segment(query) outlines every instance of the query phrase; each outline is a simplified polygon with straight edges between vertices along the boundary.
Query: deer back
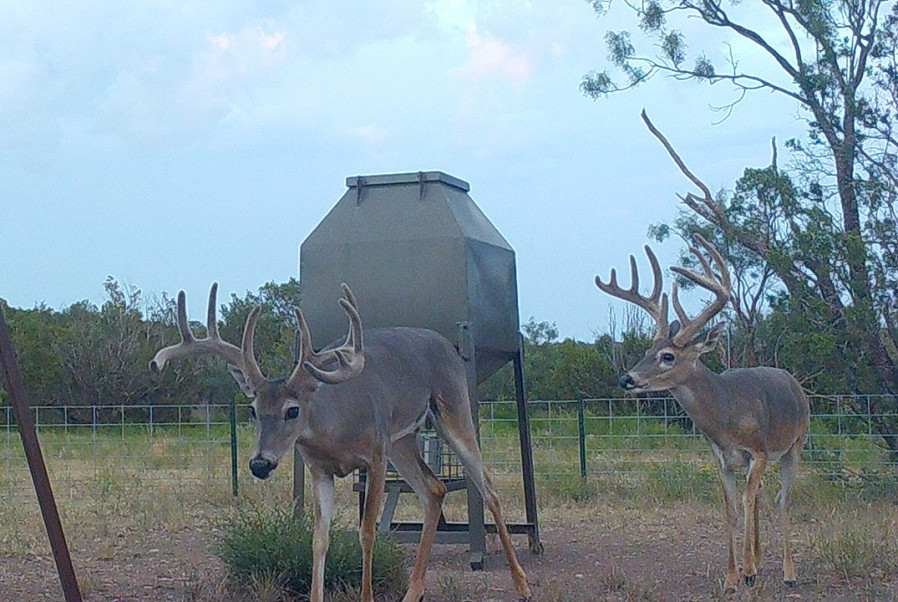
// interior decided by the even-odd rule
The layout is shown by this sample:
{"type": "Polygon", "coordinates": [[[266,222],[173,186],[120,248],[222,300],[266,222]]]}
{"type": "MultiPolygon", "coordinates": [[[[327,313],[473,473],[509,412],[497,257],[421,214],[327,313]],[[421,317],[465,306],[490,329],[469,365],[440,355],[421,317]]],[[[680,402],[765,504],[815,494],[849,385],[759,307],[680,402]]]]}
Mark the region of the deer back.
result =
{"type": "Polygon", "coordinates": [[[332,472],[340,475],[347,468],[364,467],[375,449],[388,450],[391,441],[413,432],[422,426],[429,411],[439,412],[438,400],[450,397],[454,399],[466,390],[466,373],[463,361],[451,343],[441,335],[428,329],[398,327],[365,330],[365,369],[354,378],[338,384],[321,384],[301,410],[302,426],[296,441],[309,461],[331,461],[336,453],[346,465],[332,472]]]}
{"type": "Polygon", "coordinates": [[[810,412],[808,399],[797,380],[789,373],[778,368],[762,367],[732,369],[716,374],[702,364],[689,379],[672,388],[671,392],[701,432],[721,449],[742,449],[763,451],[775,459],[788,450],[796,440],[796,433],[805,433],[808,427],[810,412]]]}

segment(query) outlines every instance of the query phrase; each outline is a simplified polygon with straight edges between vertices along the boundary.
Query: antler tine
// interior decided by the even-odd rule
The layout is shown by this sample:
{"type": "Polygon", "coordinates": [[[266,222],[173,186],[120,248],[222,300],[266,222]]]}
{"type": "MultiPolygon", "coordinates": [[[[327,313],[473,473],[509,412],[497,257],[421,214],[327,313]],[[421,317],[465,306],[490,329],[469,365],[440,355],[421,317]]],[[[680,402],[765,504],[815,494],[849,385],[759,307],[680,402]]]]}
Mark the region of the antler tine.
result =
{"type": "Polygon", "coordinates": [[[295,310],[300,334],[300,360],[289,380],[288,385],[295,385],[295,381],[301,376],[301,367],[319,381],[329,384],[336,384],[346,381],[358,374],[364,368],[365,362],[361,321],[355,297],[345,282],[341,285],[345,298],[339,299],[339,303],[349,318],[349,332],[341,346],[316,352],[312,349],[310,332],[304,316],[300,309],[295,310]],[[321,367],[334,361],[339,364],[335,370],[326,370],[321,367]]]}
{"type": "Polygon", "coordinates": [[[222,356],[229,362],[243,369],[243,357],[240,348],[224,341],[220,338],[217,327],[216,314],[217,283],[213,283],[210,293],[207,315],[207,337],[198,340],[191,331],[187,317],[186,304],[186,294],[181,290],[178,295],[178,326],[181,337],[181,342],[159,350],[149,365],[150,369],[157,374],[161,372],[168,362],[196,355],[215,354],[222,356]]]}
{"type": "Polygon", "coordinates": [[[186,309],[186,295],[183,290],[178,293],[177,302],[177,319],[178,327],[181,338],[181,343],[166,347],[158,351],[149,364],[150,370],[157,374],[161,373],[164,367],[167,362],[178,357],[178,349],[185,349],[193,346],[196,340],[189,326],[186,309]]]}
{"type": "Polygon", "coordinates": [[[630,254],[631,284],[630,289],[623,289],[617,284],[616,270],[612,267],[609,283],[604,283],[599,276],[595,276],[595,282],[598,288],[608,294],[634,304],[648,312],[655,319],[657,328],[654,340],[666,339],[669,335],[667,294],[661,294],[662,284],[662,272],[657,258],[649,246],[645,245],[644,249],[651,265],[654,279],[654,283],[651,295],[647,297],[639,294],[638,290],[639,284],[637,264],[634,256],[630,254]]]}
{"type": "Polygon", "coordinates": [[[690,251],[697,257],[703,269],[704,274],[678,266],[671,266],[671,270],[690,280],[699,286],[715,294],[715,299],[695,319],[689,319],[679,301],[675,282],[672,291],[672,301],[676,312],[682,324],[680,331],[674,336],[676,344],[682,344],[688,341],[716,315],[725,308],[730,299],[731,291],[731,279],[723,257],[713,244],[709,242],[699,234],[695,234],[692,238],[707,251],[717,265],[720,272],[719,276],[715,274],[707,259],[697,247],[690,247],[690,251]]]}
{"type": "Polygon", "coordinates": [[[350,322],[350,330],[344,345],[351,347],[354,353],[361,353],[363,346],[363,336],[360,317],[356,300],[350,288],[345,282],[340,285],[344,294],[344,298],[339,300],[341,306],[348,315],[350,322]]]}
{"type": "Polygon", "coordinates": [[[210,339],[220,339],[217,323],[217,313],[216,309],[217,305],[217,295],[218,283],[214,282],[211,287],[207,309],[207,333],[210,339]]]}
{"type": "MultiPolygon", "coordinates": [[[[729,291],[731,291],[731,281],[729,272],[725,260],[722,255],[716,247],[699,234],[696,233],[693,238],[700,243],[708,252],[714,260],[717,265],[720,272],[721,280],[721,284],[729,291]]],[[[713,274],[710,267],[705,260],[703,261],[708,273],[713,274]]]]}
{"type": "Polygon", "coordinates": [[[240,366],[247,380],[254,385],[261,382],[264,378],[254,354],[254,333],[256,325],[262,306],[257,304],[253,307],[248,316],[244,329],[240,351],[241,359],[240,366]]]}
{"type": "Polygon", "coordinates": [[[311,362],[316,355],[313,348],[310,331],[306,320],[304,314],[301,309],[297,307],[293,310],[297,323],[297,327],[299,331],[299,339],[297,352],[297,362],[292,373],[288,380],[287,386],[290,387],[296,385],[306,369],[305,366],[311,362]]]}
{"type": "Polygon", "coordinates": [[[190,329],[187,317],[186,306],[186,295],[183,290],[179,292],[177,302],[177,314],[179,331],[183,342],[195,341],[195,337],[190,329]]]}
{"type": "MultiPolygon", "coordinates": [[[[689,324],[690,320],[679,300],[678,293],[679,288],[677,282],[673,281],[671,288],[671,300],[674,310],[681,325],[689,324]]],[[[670,268],[676,272],[680,273],[672,267],[670,268]]]]}

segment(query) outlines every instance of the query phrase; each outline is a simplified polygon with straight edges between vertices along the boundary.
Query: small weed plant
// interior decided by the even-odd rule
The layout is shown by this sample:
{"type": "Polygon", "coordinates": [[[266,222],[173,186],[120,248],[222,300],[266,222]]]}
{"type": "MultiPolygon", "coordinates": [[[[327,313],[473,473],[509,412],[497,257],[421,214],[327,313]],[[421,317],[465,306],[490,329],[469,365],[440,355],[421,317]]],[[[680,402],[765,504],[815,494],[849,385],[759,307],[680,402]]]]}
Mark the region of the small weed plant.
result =
{"type": "MultiPolygon", "coordinates": [[[[217,553],[227,567],[230,581],[238,588],[255,583],[277,584],[286,595],[293,597],[309,596],[312,573],[312,544],[313,522],[309,513],[294,519],[290,511],[263,509],[254,509],[235,513],[221,522],[217,545],[217,553]]],[[[361,585],[362,555],[355,529],[333,528],[331,535],[325,570],[325,590],[335,595],[361,585]]],[[[405,577],[406,549],[391,537],[379,534],[375,542],[372,585],[376,595],[390,595],[402,592],[406,585],[405,577]]]]}
{"type": "Polygon", "coordinates": [[[872,577],[891,577],[898,573],[898,540],[894,525],[880,523],[879,517],[848,513],[844,517],[830,519],[827,529],[820,529],[811,536],[811,548],[822,561],[831,568],[834,573],[847,580],[872,577]]]}

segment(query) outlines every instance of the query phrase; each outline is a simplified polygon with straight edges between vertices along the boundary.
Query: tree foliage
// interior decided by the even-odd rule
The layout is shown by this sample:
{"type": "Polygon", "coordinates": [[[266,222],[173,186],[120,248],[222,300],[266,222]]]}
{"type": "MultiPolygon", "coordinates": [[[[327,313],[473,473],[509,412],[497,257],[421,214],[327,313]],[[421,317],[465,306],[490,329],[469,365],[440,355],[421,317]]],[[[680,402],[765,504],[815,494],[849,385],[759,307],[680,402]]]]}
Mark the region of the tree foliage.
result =
{"type": "MultiPolygon", "coordinates": [[[[97,406],[129,406],[128,416],[135,420],[148,406],[191,405],[229,402],[238,390],[220,359],[196,358],[172,363],[158,377],[148,369],[149,362],[158,350],[179,340],[175,302],[165,293],[158,299],[146,299],[137,288],[122,284],[110,276],[104,284],[107,299],[98,307],[86,301],[77,302],[59,312],[42,305],[28,311],[4,306],[26,387],[33,405],[66,407],[70,421],[115,421],[121,418],[117,412],[107,408],[107,415],[98,414],[97,406]]],[[[225,339],[239,345],[247,313],[254,304],[261,303],[265,306],[256,331],[256,345],[260,361],[277,377],[292,369],[293,309],[299,300],[297,281],[291,280],[284,284],[266,283],[255,293],[249,292],[242,298],[233,295],[229,303],[222,306],[220,330],[225,339]]],[[[204,325],[191,324],[196,336],[205,336],[204,325]]],[[[164,412],[154,415],[164,418],[164,412]]]]}
{"type": "MultiPolygon", "coordinates": [[[[599,336],[592,343],[569,339],[559,340],[557,325],[531,317],[522,327],[524,338],[524,370],[528,397],[532,399],[555,400],[571,400],[581,398],[604,398],[621,396],[622,392],[617,383],[624,366],[629,367],[641,357],[646,346],[647,334],[640,330],[627,330],[619,342],[610,333],[599,336]]],[[[478,392],[481,399],[494,400],[510,400],[515,398],[512,365],[508,365],[480,386],[478,392]]]]}
{"type": "Polygon", "coordinates": [[[256,350],[258,361],[264,373],[270,377],[283,377],[289,375],[293,369],[294,348],[296,327],[295,309],[299,308],[300,297],[299,282],[292,278],[284,283],[269,282],[261,286],[257,292],[248,291],[241,299],[235,293],[231,295],[230,303],[221,307],[221,334],[224,339],[239,345],[248,314],[255,305],[262,305],[263,310],[259,317],[256,328],[256,350]]]}

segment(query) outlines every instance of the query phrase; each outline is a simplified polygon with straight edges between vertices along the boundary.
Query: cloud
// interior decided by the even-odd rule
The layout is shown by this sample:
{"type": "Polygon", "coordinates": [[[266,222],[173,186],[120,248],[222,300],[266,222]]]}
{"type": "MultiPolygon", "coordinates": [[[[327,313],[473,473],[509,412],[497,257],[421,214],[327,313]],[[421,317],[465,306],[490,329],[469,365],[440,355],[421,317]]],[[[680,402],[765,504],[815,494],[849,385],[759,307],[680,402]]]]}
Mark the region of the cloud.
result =
{"type": "Polygon", "coordinates": [[[436,0],[436,1],[425,3],[425,8],[433,17],[439,26],[448,30],[456,30],[465,31],[470,24],[476,22],[478,11],[478,3],[472,0],[436,0]]]}
{"type": "Polygon", "coordinates": [[[142,55],[130,64],[120,66],[114,78],[101,94],[98,101],[97,126],[100,131],[111,131],[155,146],[173,143],[187,143],[204,134],[233,113],[241,113],[265,85],[274,79],[286,57],[285,34],[279,31],[270,32],[260,25],[252,25],[235,32],[206,33],[192,42],[192,49],[173,54],[162,51],[142,55]]]}
{"type": "Polygon", "coordinates": [[[451,71],[454,76],[474,82],[480,82],[497,78],[501,78],[517,84],[523,84],[534,74],[535,67],[531,58],[523,51],[514,45],[503,41],[488,34],[483,35],[478,32],[475,25],[471,25],[466,33],[465,42],[469,52],[468,60],[461,66],[451,71]]]}

